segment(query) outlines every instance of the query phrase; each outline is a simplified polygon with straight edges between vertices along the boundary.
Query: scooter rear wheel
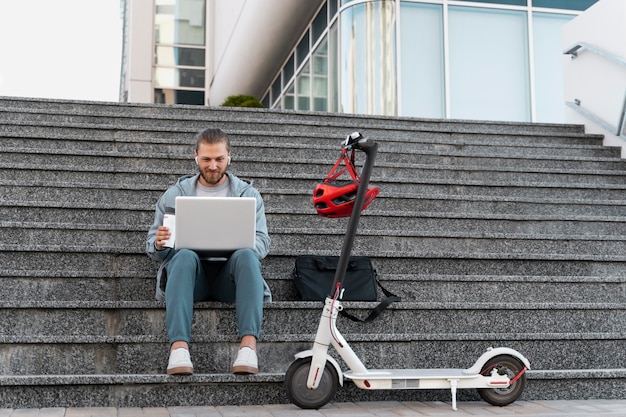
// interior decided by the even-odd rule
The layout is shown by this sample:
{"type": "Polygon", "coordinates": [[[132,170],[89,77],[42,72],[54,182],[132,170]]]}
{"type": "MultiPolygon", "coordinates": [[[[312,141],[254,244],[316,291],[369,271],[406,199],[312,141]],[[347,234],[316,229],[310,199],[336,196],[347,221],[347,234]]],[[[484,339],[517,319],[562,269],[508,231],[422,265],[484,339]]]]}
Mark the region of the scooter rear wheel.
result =
{"type": "MultiPolygon", "coordinates": [[[[526,375],[522,374],[514,383],[505,388],[486,388],[478,389],[478,393],[483,400],[492,405],[499,406],[505,406],[514,402],[521,396],[525,386],[526,375]]],[[[498,355],[488,361],[482,369],[481,374],[486,375],[490,373],[495,367],[500,375],[506,375],[511,379],[515,378],[524,368],[523,363],[518,359],[509,355],[498,355]]]]}
{"type": "Polygon", "coordinates": [[[291,364],[286,373],[284,383],[287,396],[292,403],[303,409],[318,409],[325,405],[332,400],[338,387],[338,376],[336,370],[328,361],[322,374],[318,388],[310,390],[307,386],[307,381],[312,358],[304,358],[298,359],[291,364]]]}

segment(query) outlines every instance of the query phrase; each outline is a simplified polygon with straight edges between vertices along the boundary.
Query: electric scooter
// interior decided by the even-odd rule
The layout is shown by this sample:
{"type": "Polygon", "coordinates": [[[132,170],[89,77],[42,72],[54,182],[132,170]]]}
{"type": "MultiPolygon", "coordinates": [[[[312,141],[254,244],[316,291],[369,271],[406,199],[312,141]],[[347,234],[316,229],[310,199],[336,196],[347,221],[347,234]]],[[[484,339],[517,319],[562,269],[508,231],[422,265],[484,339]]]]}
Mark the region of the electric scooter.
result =
{"type": "Polygon", "coordinates": [[[476,388],[481,398],[492,405],[504,406],[516,401],[524,391],[526,377],[525,373],[530,367],[529,361],[518,351],[506,347],[488,348],[468,369],[367,369],[338,330],[336,324],[337,315],[343,308],[341,301],[343,294],[342,279],[345,274],[376,155],[378,144],[356,132],[347,137],[342,144],[342,150],[356,150],[364,152],[366,157],[361,173],[358,187],[331,290],[325,301],[312,349],[297,353],[286,373],[284,383],[287,395],[291,402],[303,409],[318,409],[331,401],[339,385],[343,386],[344,378],[352,380],[357,387],[368,390],[381,390],[450,389],[452,409],[457,410],[456,395],[458,389],[476,388]],[[343,373],[339,364],[328,352],[331,344],[350,369],[343,373]]]}

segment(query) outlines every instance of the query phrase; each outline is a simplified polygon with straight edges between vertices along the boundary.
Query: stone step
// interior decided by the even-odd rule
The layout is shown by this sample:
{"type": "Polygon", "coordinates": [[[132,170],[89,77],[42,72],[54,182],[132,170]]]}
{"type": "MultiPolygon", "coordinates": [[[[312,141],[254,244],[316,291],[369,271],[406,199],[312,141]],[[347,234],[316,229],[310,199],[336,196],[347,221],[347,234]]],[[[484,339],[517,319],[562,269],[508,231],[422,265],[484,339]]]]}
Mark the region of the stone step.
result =
{"type": "MultiPolygon", "coordinates": [[[[523,165],[519,167],[506,166],[494,167],[474,165],[470,166],[437,165],[395,162],[377,162],[372,174],[372,182],[387,178],[419,177],[423,179],[480,181],[484,179],[495,181],[513,181],[571,183],[617,184],[626,185],[626,170],[606,170],[539,168],[534,168],[523,165]]],[[[53,158],[46,154],[30,154],[3,152],[0,156],[0,165],[6,168],[21,168],[40,167],[44,165],[50,170],[62,170],[75,172],[101,170],[112,172],[141,172],[147,165],[146,157],[125,158],[121,160],[117,157],[95,156],[57,155],[53,158]]],[[[276,164],[276,159],[272,154],[264,157],[252,157],[247,160],[235,160],[232,172],[253,172],[257,175],[284,174],[295,172],[307,173],[312,179],[325,177],[334,161],[308,158],[282,160],[280,165],[276,164]]],[[[152,158],[149,163],[155,168],[177,172],[194,172],[194,161],[190,158],[177,160],[152,158]]]]}
{"type": "Polygon", "coordinates": [[[223,125],[231,123],[254,125],[257,131],[266,125],[274,125],[278,130],[289,121],[294,125],[300,126],[296,133],[306,132],[312,125],[321,130],[328,126],[339,126],[352,127],[356,124],[365,128],[378,128],[382,126],[396,130],[409,129],[413,130],[434,129],[441,131],[475,131],[499,133],[505,131],[529,134],[536,134],[542,132],[566,132],[579,133],[583,132],[583,126],[540,123],[525,124],[505,122],[467,121],[403,118],[383,116],[342,114],[281,111],[262,109],[246,109],[226,107],[207,107],[189,106],[99,102],[41,101],[4,97],[0,109],[3,120],[22,123],[29,121],[47,122],[55,119],[66,124],[79,122],[90,125],[107,124],[124,126],[130,118],[137,123],[143,122],[150,127],[169,127],[176,122],[196,132],[201,129],[190,125],[195,122],[205,126],[209,122],[217,122],[223,125]]]}
{"type": "MultiPolygon", "coordinates": [[[[626,277],[587,276],[477,275],[445,275],[423,274],[416,270],[403,273],[378,273],[379,280],[386,289],[399,296],[406,302],[481,302],[492,300],[509,303],[626,303],[626,277]]],[[[21,302],[29,302],[35,293],[41,301],[154,301],[155,274],[145,270],[142,274],[115,277],[99,276],[95,271],[61,272],[40,270],[1,270],[0,277],[4,285],[0,290],[0,298],[21,302]]],[[[274,301],[294,301],[301,300],[290,273],[293,264],[277,270],[264,264],[264,277],[271,289],[274,301]]],[[[379,299],[383,299],[383,293],[379,290],[379,299]]]]}
{"type": "MultiPolygon", "coordinates": [[[[58,407],[117,407],[124,408],[151,407],[200,406],[278,404],[289,403],[283,385],[284,374],[259,374],[255,376],[236,376],[229,374],[198,374],[190,377],[173,377],[165,375],[88,375],[14,376],[0,377],[0,401],[6,407],[16,409],[58,407]]],[[[522,395],[521,400],[554,400],[566,398],[587,399],[597,398],[610,399],[623,399],[622,394],[626,388],[626,368],[607,370],[551,370],[527,371],[528,382],[522,395]]],[[[335,393],[333,402],[386,401],[438,401],[450,403],[450,392],[446,390],[388,390],[372,391],[359,389],[347,380],[335,393]]],[[[458,401],[480,401],[475,389],[460,389],[457,393],[458,401]]]]}
{"type": "MultiPolygon", "coordinates": [[[[602,147],[601,136],[580,134],[576,135],[567,134],[544,136],[521,136],[504,132],[498,134],[480,133],[448,133],[410,131],[403,135],[392,130],[392,135],[372,136],[373,131],[367,134],[379,142],[379,158],[384,161],[389,160],[446,157],[445,162],[452,163],[452,157],[461,162],[463,157],[475,157],[491,163],[490,158],[505,158],[518,161],[527,161],[531,165],[534,159],[547,163],[554,161],[590,161],[605,160],[608,164],[620,162],[619,148],[602,147]]],[[[195,146],[193,138],[196,132],[170,133],[159,130],[150,132],[122,129],[125,135],[120,135],[118,130],[83,130],[74,127],[62,128],[30,126],[27,132],[7,130],[5,125],[0,125],[0,135],[3,139],[1,146],[7,150],[20,151],[61,153],[70,151],[78,154],[101,152],[106,155],[140,154],[149,157],[167,156],[177,159],[190,157],[195,146]]],[[[291,157],[318,155],[324,159],[334,159],[339,155],[340,141],[336,133],[325,134],[311,133],[296,139],[290,133],[251,131],[234,130],[228,132],[237,155],[254,155],[269,148],[290,152],[291,157]]]]}
{"type": "MultiPolygon", "coordinates": [[[[397,216],[414,213],[438,213],[476,215],[482,213],[486,215],[538,216],[590,216],[597,219],[609,217],[623,218],[626,200],[580,200],[563,196],[549,199],[547,195],[542,198],[498,196],[490,196],[407,194],[394,194],[382,192],[364,213],[380,211],[386,216],[397,216]]],[[[4,204],[23,206],[44,204],[49,207],[86,208],[100,209],[109,207],[136,210],[151,210],[163,191],[159,190],[150,191],[140,190],[89,187],[85,184],[79,186],[65,187],[52,186],[44,187],[25,187],[21,185],[0,185],[4,204]],[[120,201],[125,205],[120,208],[120,201]]],[[[295,210],[316,215],[312,203],[312,194],[273,194],[268,191],[263,193],[264,202],[271,213],[272,207],[282,207],[286,210],[295,210]]]]}
{"type": "MultiPolygon", "coordinates": [[[[625,333],[587,333],[583,334],[553,333],[509,333],[505,335],[488,333],[475,334],[461,333],[420,333],[389,336],[357,333],[342,334],[367,368],[380,369],[403,367],[410,368],[465,368],[471,366],[471,358],[477,359],[488,347],[505,346],[521,351],[531,362],[531,369],[616,369],[623,365],[624,355],[589,355],[585,352],[617,352],[626,339],[625,333]]],[[[93,375],[104,374],[116,375],[166,374],[168,343],[162,339],[140,336],[66,337],[50,338],[33,336],[12,338],[10,343],[0,347],[0,352],[6,360],[0,364],[0,375],[93,375]]],[[[265,335],[257,346],[262,373],[285,373],[297,352],[311,349],[314,334],[265,335]]],[[[237,343],[232,338],[216,337],[202,337],[192,342],[191,354],[195,372],[199,374],[228,374],[237,353],[237,343]]],[[[343,370],[349,368],[338,355],[331,350],[343,370]]]]}
{"type": "MultiPolygon", "coordinates": [[[[343,332],[390,335],[421,333],[481,333],[510,334],[512,328],[517,333],[544,333],[548,328],[550,333],[623,333],[623,324],[626,319],[626,306],[621,303],[614,304],[604,303],[503,303],[491,301],[480,303],[432,303],[402,302],[392,304],[380,318],[365,325],[342,318],[340,327],[343,332]]],[[[94,302],[2,301],[1,306],[5,319],[0,325],[0,334],[9,339],[28,336],[49,337],[65,336],[100,337],[141,336],[152,340],[165,341],[165,315],[164,302],[94,302]]],[[[264,311],[263,338],[271,335],[314,334],[319,320],[322,302],[299,302],[277,301],[266,305],[264,311]]],[[[195,303],[193,337],[199,340],[206,336],[217,335],[236,340],[235,310],[232,304],[205,302],[195,303]]],[[[344,302],[345,308],[359,317],[365,317],[371,308],[376,307],[376,302],[344,302]]]]}
{"type": "MultiPolygon", "coordinates": [[[[501,137],[486,141],[479,134],[468,137],[455,137],[435,142],[431,137],[414,136],[405,140],[375,138],[379,143],[377,161],[382,162],[415,163],[413,162],[447,165],[510,166],[517,163],[522,167],[572,167],[578,169],[623,169],[624,162],[612,148],[602,147],[600,143],[593,145],[584,145],[569,143],[554,143],[555,137],[545,144],[534,141],[525,144],[520,138],[510,142],[501,137]],[[464,142],[460,148],[459,141],[464,142]]],[[[184,143],[179,143],[172,140],[155,146],[155,142],[135,141],[131,138],[97,142],[69,138],[65,135],[55,141],[48,137],[34,138],[30,135],[22,137],[15,135],[5,135],[2,139],[1,147],[3,151],[18,154],[42,154],[51,158],[57,158],[64,155],[128,158],[140,155],[145,159],[190,159],[195,144],[189,140],[184,143]]],[[[290,136],[284,138],[256,133],[231,134],[234,154],[238,161],[256,158],[265,159],[269,149],[276,162],[291,159],[319,159],[324,161],[339,156],[338,141],[324,136],[311,137],[306,143],[292,144],[290,136]]]]}
{"type": "MultiPolygon", "coordinates": [[[[391,212],[369,208],[361,217],[358,231],[419,231],[423,233],[463,232],[504,233],[512,235],[574,235],[617,236],[626,235],[626,217],[586,215],[557,216],[527,213],[523,215],[506,213],[502,214],[478,213],[430,212],[415,213],[409,212],[391,212]]],[[[123,230],[145,232],[154,219],[154,209],[132,210],[117,208],[46,207],[33,201],[32,205],[25,203],[3,203],[3,219],[0,223],[0,227],[28,226],[45,229],[69,229],[113,231],[123,230]]],[[[330,219],[311,214],[311,207],[298,209],[287,202],[277,201],[273,198],[266,198],[266,215],[270,234],[285,227],[293,228],[330,229],[335,230],[339,233],[346,230],[347,219],[330,219]]]]}
{"type": "MultiPolygon", "coordinates": [[[[434,257],[425,253],[399,253],[393,254],[371,253],[352,253],[370,257],[379,274],[384,277],[388,274],[455,275],[541,276],[552,277],[599,277],[624,279],[624,257],[611,257],[601,254],[579,257],[559,255],[525,257],[506,255],[474,256],[470,253],[450,255],[446,258],[434,257]]],[[[109,252],[95,248],[80,248],[56,246],[45,247],[32,245],[17,252],[4,251],[2,264],[3,276],[31,276],[117,278],[133,277],[148,278],[156,276],[157,266],[142,252],[125,253],[121,251],[109,252]]],[[[271,251],[269,256],[263,260],[264,270],[276,272],[282,270],[282,276],[292,271],[296,256],[306,251],[283,253],[271,251]]],[[[306,254],[323,255],[339,255],[331,251],[307,251],[306,254]]]]}
{"type": "MultiPolygon", "coordinates": [[[[383,193],[378,197],[391,196],[406,198],[438,198],[449,197],[456,199],[466,196],[484,199],[491,196],[506,197],[510,200],[543,201],[569,204],[573,202],[595,201],[608,204],[625,201],[626,185],[614,184],[559,184],[539,182],[505,181],[487,181],[481,182],[458,179],[452,180],[434,180],[415,178],[397,178],[395,179],[379,179],[371,186],[378,186],[383,193]]],[[[64,189],[79,188],[118,190],[125,192],[129,190],[147,192],[155,196],[155,200],[184,173],[173,174],[153,173],[133,174],[123,173],[50,171],[42,172],[30,169],[4,169],[0,167],[0,186],[16,187],[24,189],[35,186],[40,189],[60,187],[64,189]]],[[[313,190],[321,178],[314,179],[298,173],[262,177],[255,173],[239,171],[242,178],[251,180],[257,189],[265,196],[269,194],[283,195],[287,198],[300,195],[307,200],[303,207],[310,207],[313,190]]],[[[102,201],[100,206],[121,208],[133,210],[147,207],[134,205],[125,199],[119,201],[102,201]]],[[[6,196],[1,202],[11,201],[6,196]]],[[[45,194],[40,200],[45,201],[45,194]]]]}
{"type": "MultiPolygon", "coordinates": [[[[445,233],[402,230],[361,230],[354,243],[354,252],[385,253],[392,254],[429,253],[443,257],[453,254],[471,253],[476,254],[507,254],[511,256],[526,256],[556,254],[585,256],[597,254],[620,257],[626,253],[626,236],[588,235],[546,235],[542,234],[486,233],[481,231],[472,233],[445,233]]],[[[98,228],[82,229],[71,224],[65,229],[48,228],[40,224],[21,223],[9,225],[0,222],[0,229],[9,243],[1,246],[17,249],[31,247],[53,247],[58,246],[77,251],[81,249],[87,250],[115,252],[117,247],[123,252],[142,252],[145,248],[146,230],[105,230],[98,228]]],[[[329,229],[313,229],[281,228],[273,227],[271,235],[272,242],[271,249],[280,253],[295,253],[292,248],[305,248],[313,253],[333,249],[337,252],[341,249],[344,238],[344,230],[329,229]]]]}

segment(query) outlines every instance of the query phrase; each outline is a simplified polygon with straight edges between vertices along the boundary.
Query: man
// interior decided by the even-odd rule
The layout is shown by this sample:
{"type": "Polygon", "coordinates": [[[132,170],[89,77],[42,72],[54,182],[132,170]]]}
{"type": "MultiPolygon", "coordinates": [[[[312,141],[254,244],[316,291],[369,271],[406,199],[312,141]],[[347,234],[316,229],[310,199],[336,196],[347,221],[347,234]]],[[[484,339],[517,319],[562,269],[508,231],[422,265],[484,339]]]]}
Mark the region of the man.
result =
{"type": "Polygon", "coordinates": [[[189,375],[194,372],[189,352],[193,307],[193,302],[209,300],[235,303],[240,343],[238,354],[231,371],[236,374],[253,374],[258,372],[258,360],[256,352],[256,345],[262,322],[262,303],[271,301],[271,293],[261,274],[261,260],[267,255],[270,243],[262,197],[254,187],[227,171],[231,159],[230,142],[225,133],[219,129],[206,129],[198,134],[194,155],[199,172],[195,175],[182,177],[160,197],[156,205],[154,222],[149,231],[146,243],[146,251],[149,257],[162,263],[157,278],[157,300],[165,299],[166,309],[166,324],[170,346],[170,352],[167,373],[174,375],[189,375]],[[186,249],[177,250],[164,246],[170,237],[170,230],[162,225],[164,213],[174,213],[176,196],[251,197],[256,197],[256,248],[236,250],[225,262],[210,262],[200,259],[197,253],[186,249]]]}

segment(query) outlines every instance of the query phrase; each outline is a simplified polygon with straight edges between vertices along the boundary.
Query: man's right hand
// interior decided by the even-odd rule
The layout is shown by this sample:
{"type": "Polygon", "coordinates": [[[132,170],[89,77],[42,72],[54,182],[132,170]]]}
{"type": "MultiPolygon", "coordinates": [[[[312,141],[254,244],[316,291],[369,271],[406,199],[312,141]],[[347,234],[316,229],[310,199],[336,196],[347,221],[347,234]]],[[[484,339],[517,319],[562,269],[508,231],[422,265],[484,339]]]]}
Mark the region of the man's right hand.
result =
{"type": "Polygon", "coordinates": [[[163,250],[167,241],[171,236],[171,234],[169,228],[165,226],[159,226],[156,233],[155,242],[155,248],[158,250],[163,250]]]}

